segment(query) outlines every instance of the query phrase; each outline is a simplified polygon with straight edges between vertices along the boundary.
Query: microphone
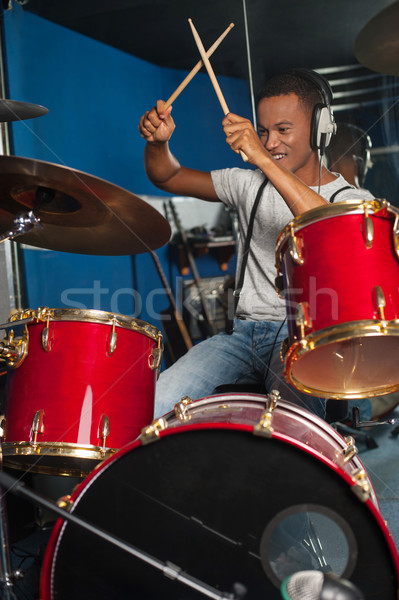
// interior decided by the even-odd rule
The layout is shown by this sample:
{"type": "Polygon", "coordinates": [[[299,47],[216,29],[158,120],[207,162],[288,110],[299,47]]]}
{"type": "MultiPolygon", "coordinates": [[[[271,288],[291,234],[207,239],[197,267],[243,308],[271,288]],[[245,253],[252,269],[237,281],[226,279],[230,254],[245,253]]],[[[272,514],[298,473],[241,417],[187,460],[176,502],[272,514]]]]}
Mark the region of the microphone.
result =
{"type": "Polygon", "coordinates": [[[306,571],[299,571],[285,579],[282,583],[280,591],[284,600],[365,600],[364,596],[356,586],[346,579],[342,579],[334,574],[326,574],[320,571],[312,570],[306,571]]]}

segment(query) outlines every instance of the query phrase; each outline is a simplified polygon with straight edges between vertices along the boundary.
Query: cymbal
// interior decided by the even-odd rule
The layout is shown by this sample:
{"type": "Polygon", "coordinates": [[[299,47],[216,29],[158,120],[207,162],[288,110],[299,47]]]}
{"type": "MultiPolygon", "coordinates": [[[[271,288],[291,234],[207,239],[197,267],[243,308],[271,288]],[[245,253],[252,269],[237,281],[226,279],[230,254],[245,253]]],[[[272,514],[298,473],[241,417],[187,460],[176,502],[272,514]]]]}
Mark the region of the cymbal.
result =
{"type": "Polygon", "coordinates": [[[49,113],[48,109],[40,105],[17,101],[6,99],[0,99],[0,122],[6,122],[29,119],[38,117],[49,113]]]}
{"type": "Polygon", "coordinates": [[[358,35],[355,42],[355,55],[359,62],[368,68],[374,71],[389,75],[399,75],[399,39],[398,35],[399,21],[399,2],[397,1],[387,7],[370,20],[363,28],[358,35]]]}
{"type": "Polygon", "coordinates": [[[171,231],[168,221],[157,210],[140,198],[120,187],[91,175],[66,167],[33,159],[10,156],[0,156],[0,233],[12,230],[15,216],[35,209],[35,215],[41,219],[39,225],[27,233],[15,238],[17,242],[58,251],[98,255],[126,255],[142,253],[160,247],[168,241],[171,231]]]}

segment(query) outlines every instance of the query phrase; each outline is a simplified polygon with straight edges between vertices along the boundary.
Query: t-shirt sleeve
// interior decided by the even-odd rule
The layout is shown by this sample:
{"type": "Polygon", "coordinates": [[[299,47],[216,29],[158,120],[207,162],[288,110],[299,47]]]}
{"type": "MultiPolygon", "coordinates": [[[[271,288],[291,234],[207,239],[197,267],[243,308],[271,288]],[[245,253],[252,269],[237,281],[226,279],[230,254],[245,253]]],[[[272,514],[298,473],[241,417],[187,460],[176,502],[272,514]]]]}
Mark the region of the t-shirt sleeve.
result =
{"type": "Polygon", "coordinates": [[[231,169],[226,169],[211,171],[211,176],[216,193],[219,199],[227,206],[237,209],[240,198],[242,198],[248,188],[247,189],[248,182],[247,178],[252,176],[252,172],[245,173],[245,170],[238,168],[229,168],[231,169]]]}

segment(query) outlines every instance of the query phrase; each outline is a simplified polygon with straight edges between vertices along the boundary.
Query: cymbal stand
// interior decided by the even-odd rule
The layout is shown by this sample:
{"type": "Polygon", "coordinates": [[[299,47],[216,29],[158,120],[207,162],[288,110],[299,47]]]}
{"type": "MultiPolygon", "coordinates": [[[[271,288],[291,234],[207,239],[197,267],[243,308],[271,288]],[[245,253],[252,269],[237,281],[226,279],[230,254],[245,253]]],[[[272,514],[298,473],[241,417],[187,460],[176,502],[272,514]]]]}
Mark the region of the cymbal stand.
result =
{"type": "MultiPolygon", "coordinates": [[[[163,562],[115,536],[68,512],[50,500],[26,487],[24,483],[19,481],[10,475],[0,471],[0,487],[8,490],[17,495],[21,495],[26,498],[31,502],[40,505],[61,517],[61,518],[73,523],[128,553],[133,556],[162,571],[163,575],[170,579],[178,581],[210,598],[217,600],[227,599],[230,600],[242,600],[246,593],[246,587],[239,583],[233,583],[233,593],[225,592],[221,592],[217,589],[183,572],[180,567],[169,562],[170,561],[163,562]]],[[[14,600],[15,597],[9,596],[8,598],[14,600]]]]}

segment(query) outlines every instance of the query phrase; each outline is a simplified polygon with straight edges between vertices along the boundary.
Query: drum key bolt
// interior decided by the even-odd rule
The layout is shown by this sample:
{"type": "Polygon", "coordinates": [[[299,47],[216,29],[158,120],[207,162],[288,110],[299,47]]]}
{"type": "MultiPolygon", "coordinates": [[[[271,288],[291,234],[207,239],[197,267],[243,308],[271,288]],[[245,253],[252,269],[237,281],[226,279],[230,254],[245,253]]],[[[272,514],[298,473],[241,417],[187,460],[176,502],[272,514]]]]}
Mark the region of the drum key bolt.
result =
{"type": "Polygon", "coordinates": [[[366,502],[369,499],[371,490],[369,481],[364,470],[361,468],[357,468],[352,474],[352,480],[354,485],[351,489],[355,494],[362,502],[366,502]]]}
{"type": "Polygon", "coordinates": [[[352,436],[348,436],[344,438],[345,440],[346,446],[343,450],[344,462],[346,463],[350,461],[353,457],[357,455],[358,451],[357,447],[356,447],[354,438],[352,436]]]}
{"type": "Polygon", "coordinates": [[[142,444],[142,445],[146,445],[150,443],[158,440],[160,432],[166,430],[168,426],[168,421],[164,418],[160,418],[155,420],[147,427],[143,428],[139,438],[142,444]]]}
{"type": "Polygon", "coordinates": [[[188,396],[184,396],[174,407],[174,411],[177,418],[178,418],[180,422],[186,422],[190,420],[191,419],[191,415],[189,415],[186,407],[194,401],[188,396]]]}

